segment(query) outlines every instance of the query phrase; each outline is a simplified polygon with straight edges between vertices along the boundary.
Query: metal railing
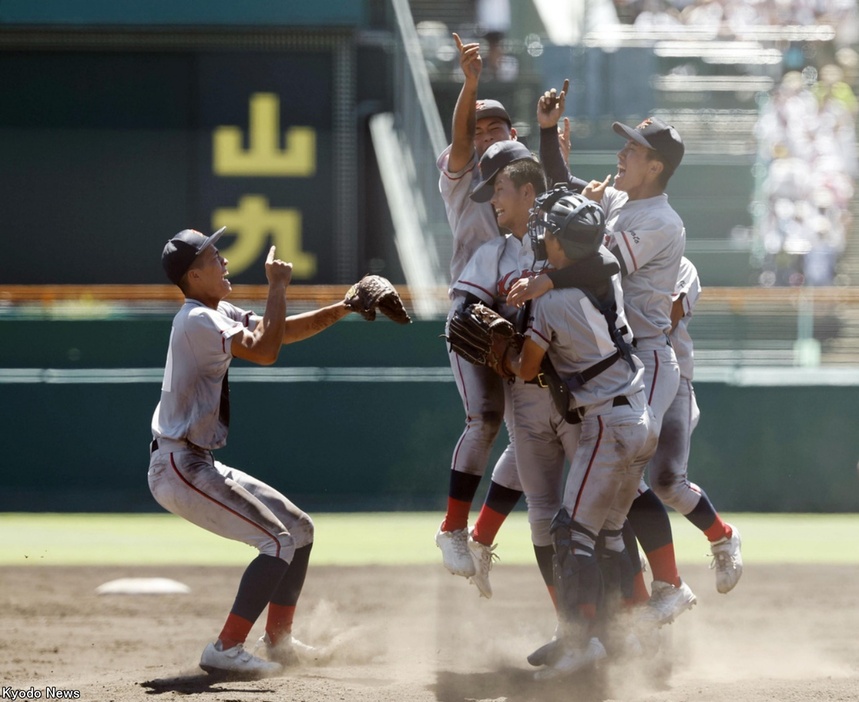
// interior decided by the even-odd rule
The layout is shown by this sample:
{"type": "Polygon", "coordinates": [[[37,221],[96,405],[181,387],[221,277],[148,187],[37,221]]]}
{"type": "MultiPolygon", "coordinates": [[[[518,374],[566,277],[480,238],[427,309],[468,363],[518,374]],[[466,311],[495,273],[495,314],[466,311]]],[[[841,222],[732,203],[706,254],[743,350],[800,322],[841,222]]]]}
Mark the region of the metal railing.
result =
{"type": "Polygon", "coordinates": [[[395,228],[396,245],[407,282],[412,291],[417,317],[429,317],[440,313],[446,305],[440,303],[434,289],[448,283],[448,263],[452,254],[452,238],[438,187],[439,174],[434,162],[447,143],[417,33],[407,0],[392,0],[395,18],[396,38],[394,49],[394,115],[376,115],[371,121],[371,131],[395,228]]]}

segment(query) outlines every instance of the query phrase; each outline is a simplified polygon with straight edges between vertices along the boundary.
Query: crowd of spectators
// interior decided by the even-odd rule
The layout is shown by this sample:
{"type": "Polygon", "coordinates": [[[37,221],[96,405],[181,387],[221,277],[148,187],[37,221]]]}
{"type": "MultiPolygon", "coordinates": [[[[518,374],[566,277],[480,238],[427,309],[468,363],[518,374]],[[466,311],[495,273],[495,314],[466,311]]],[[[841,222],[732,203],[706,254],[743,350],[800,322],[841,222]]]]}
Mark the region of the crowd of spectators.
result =
{"type": "Polygon", "coordinates": [[[775,26],[804,26],[825,25],[833,27],[836,34],[835,41],[838,46],[848,46],[858,41],[856,24],[857,9],[855,0],[612,0],[620,23],[646,28],[693,27],[707,35],[722,38],[742,37],[744,32],[756,27],[775,26]]]}
{"type": "Polygon", "coordinates": [[[826,64],[819,72],[813,68],[787,72],[762,107],[756,127],[759,166],[764,169],[759,199],[758,237],[764,251],[762,285],[830,285],[835,281],[838,260],[844,251],[851,224],[850,206],[859,169],[856,140],[856,120],[859,104],[839,65],[826,64]]]}

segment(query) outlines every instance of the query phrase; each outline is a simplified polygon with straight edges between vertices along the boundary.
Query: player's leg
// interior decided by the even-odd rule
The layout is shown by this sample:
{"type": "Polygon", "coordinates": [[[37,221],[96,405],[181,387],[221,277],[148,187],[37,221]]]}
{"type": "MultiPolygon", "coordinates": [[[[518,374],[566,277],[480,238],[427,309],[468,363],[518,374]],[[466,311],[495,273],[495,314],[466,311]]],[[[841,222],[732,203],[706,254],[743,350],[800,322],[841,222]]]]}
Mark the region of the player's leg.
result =
{"type": "Polygon", "coordinates": [[[688,463],[692,433],[697,425],[700,414],[691,381],[683,377],[674,401],[666,413],[663,420],[658,449],[649,466],[649,472],[652,488],[661,501],[683,515],[707,537],[714,557],[713,566],[716,572],[717,590],[723,593],[729,592],[737,583],[742,573],[741,539],[737,529],[723,520],[704,491],[688,479],[688,463]]]}
{"type": "Polygon", "coordinates": [[[448,352],[456,385],[462,399],[466,420],[465,427],[454,448],[451,465],[446,514],[436,535],[436,543],[442,551],[444,565],[451,573],[468,577],[474,574],[474,563],[468,547],[468,517],[474,498],[487,464],[493,444],[499,432],[504,414],[504,392],[502,379],[489,369],[468,363],[453,352],[448,352]]]}
{"type": "MultiPolygon", "coordinates": [[[[528,507],[528,516],[533,547],[539,571],[559,619],[549,642],[539,647],[526,658],[535,667],[554,664],[563,653],[563,626],[558,603],[555,574],[555,547],[551,530],[554,519],[561,507],[566,459],[565,448],[558,434],[568,433],[571,446],[576,443],[581,426],[567,424],[556,410],[548,389],[533,385],[522,385],[520,394],[515,395],[517,464],[528,507]]],[[[521,389],[518,381],[514,391],[521,389]]]]}
{"type": "Polygon", "coordinates": [[[303,656],[308,657],[315,653],[315,649],[301,642],[291,634],[297,605],[305,582],[313,543],[314,531],[311,518],[280,492],[262,481],[234,469],[228,469],[233,480],[264,504],[285,526],[293,536],[295,543],[295,552],[286,572],[272,594],[269,602],[264,635],[259,642],[266,650],[269,659],[285,665],[294,664],[303,656]]]}
{"type": "MultiPolygon", "coordinates": [[[[565,442],[565,448],[571,464],[564,488],[563,506],[553,521],[552,531],[556,562],[556,584],[559,614],[563,623],[563,655],[550,664],[543,677],[565,674],[590,665],[607,655],[600,637],[597,615],[602,593],[602,580],[596,552],[597,539],[617,503],[626,506],[631,502],[646,461],[655,447],[655,436],[651,424],[651,416],[642,396],[637,405],[613,408],[609,414],[585,416],[577,442],[565,442]],[[633,465],[634,458],[642,458],[633,465]]],[[[608,525],[616,531],[611,541],[612,548],[623,550],[621,530],[625,515],[618,511],[617,525],[608,525]]]]}
{"type": "Polygon", "coordinates": [[[470,581],[478,587],[482,597],[491,598],[492,592],[489,576],[495,554],[495,538],[500,528],[523,494],[516,461],[514,411],[510,384],[504,383],[505,407],[504,419],[510,441],[496,463],[492,473],[490,484],[483,504],[468,538],[468,544],[475,566],[475,572],[470,581]]]}
{"type": "MultiPolygon", "coordinates": [[[[633,502],[629,512],[628,519],[645,553],[652,573],[653,581],[649,613],[659,613],[659,623],[666,623],[690,607],[695,598],[693,593],[682,580],[677,566],[670,521],[665,506],[642,479],[638,496],[633,502]]],[[[655,419],[655,429],[660,432],[663,419],[677,392],[680,378],[679,367],[673,349],[667,345],[652,349],[637,349],[636,354],[643,363],[645,371],[644,381],[647,398],[655,419]]]]}
{"type": "Polygon", "coordinates": [[[248,674],[269,674],[280,670],[280,664],[262,660],[245,651],[243,646],[252,627],[270,601],[273,594],[286,573],[298,547],[312,542],[312,522],[297,509],[294,515],[295,523],[304,527],[296,530],[300,543],[273,512],[240,483],[244,475],[214,461],[210,452],[199,450],[170,450],[162,445],[153,455],[150,463],[149,482],[153,496],[167,510],[215,534],[254,546],[261,552],[245,569],[233,605],[216,643],[206,646],[200,665],[206,670],[248,674]]]}
{"type": "Polygon", "coordinates": [[[526,500],[532,542],[538,567],[551,599],[556,607],[553,565],[554,548],[550,531],[552,520],[560,508],[563,489],[565,462],[564,446],[558,437],[556,427],[561,424],[561,429],[575,435],[569,440],[574,444],[581,425],[570,425],[564,422],[555,409],[548,389],[518,381],[514,386],[515,447],[519,477],[526,500]]]}

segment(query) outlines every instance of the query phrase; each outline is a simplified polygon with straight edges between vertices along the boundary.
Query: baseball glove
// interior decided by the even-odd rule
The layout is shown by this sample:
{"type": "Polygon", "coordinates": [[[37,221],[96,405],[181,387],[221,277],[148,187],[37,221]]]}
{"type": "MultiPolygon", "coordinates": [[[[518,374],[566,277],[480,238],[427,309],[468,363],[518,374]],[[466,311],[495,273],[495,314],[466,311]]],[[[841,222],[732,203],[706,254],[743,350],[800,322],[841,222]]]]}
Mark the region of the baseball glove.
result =
{"type": "Polygon", "coordinates": [[[347,308],[362,315],[367,321],[375,321],[377,310],[382,312],[387,317],[400,324],[409,324],[411,320],[396,289],[386,278],[376,275],[367,275],[350,287],[345,296],[344,301],[347,308]]]}
{"type": "Polygon", "coordinates": [[[491,309],[480,303],[475,303],[455,312],[449,321],[447,339],[453,351],[472,364],[486,366],[504,378],[513,379],[514,375],[507,362],[507,351],[512,348],[516,354],[521,350],[523,338],[509,321],[491,309]]]}

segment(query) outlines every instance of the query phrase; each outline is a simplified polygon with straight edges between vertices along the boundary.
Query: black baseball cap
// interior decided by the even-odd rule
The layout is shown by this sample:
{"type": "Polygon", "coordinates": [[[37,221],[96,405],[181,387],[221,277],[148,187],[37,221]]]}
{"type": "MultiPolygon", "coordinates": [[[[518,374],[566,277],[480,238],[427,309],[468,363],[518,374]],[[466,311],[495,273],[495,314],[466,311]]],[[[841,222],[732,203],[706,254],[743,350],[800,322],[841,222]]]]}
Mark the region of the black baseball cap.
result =
{"type": "Polygon", "coordinates": [[[470,197],[475,202],[490,202],[494,191],[494,181],[498,173],[505,167],[516,160],[533,157],[529,149],[520,142],[513,140],[506,140],[492,143],[482,155],[478,165],[481,180],[472,190],[470,197]]]}
{"type": "Polygon", "coordinates": [[[178,285],[184,275],[191,266],[198,255],[216,242],[227,228],[223,227],[208,237],[198,231],[190,229],[183,230],[170,239],[164,247],[161,258],[163,266],[169,280],[178,285]]]}
{"type": "Polygon", "coordinates": [[[656,118],[648,118],[633,128],[618,122],[613,122],[613,129],[617,134],[634,141],[646,147],[657,151],[673,173],[683,158],[685,151],[685,147],[679,134],[675,128],[656,118]]]}
{"type": "Polygon", "coordinates": [[[501,102],[490,99],[476,101],[475,120],[493,117],[501,118],[512,126],[511,118],[501,102]]]}

